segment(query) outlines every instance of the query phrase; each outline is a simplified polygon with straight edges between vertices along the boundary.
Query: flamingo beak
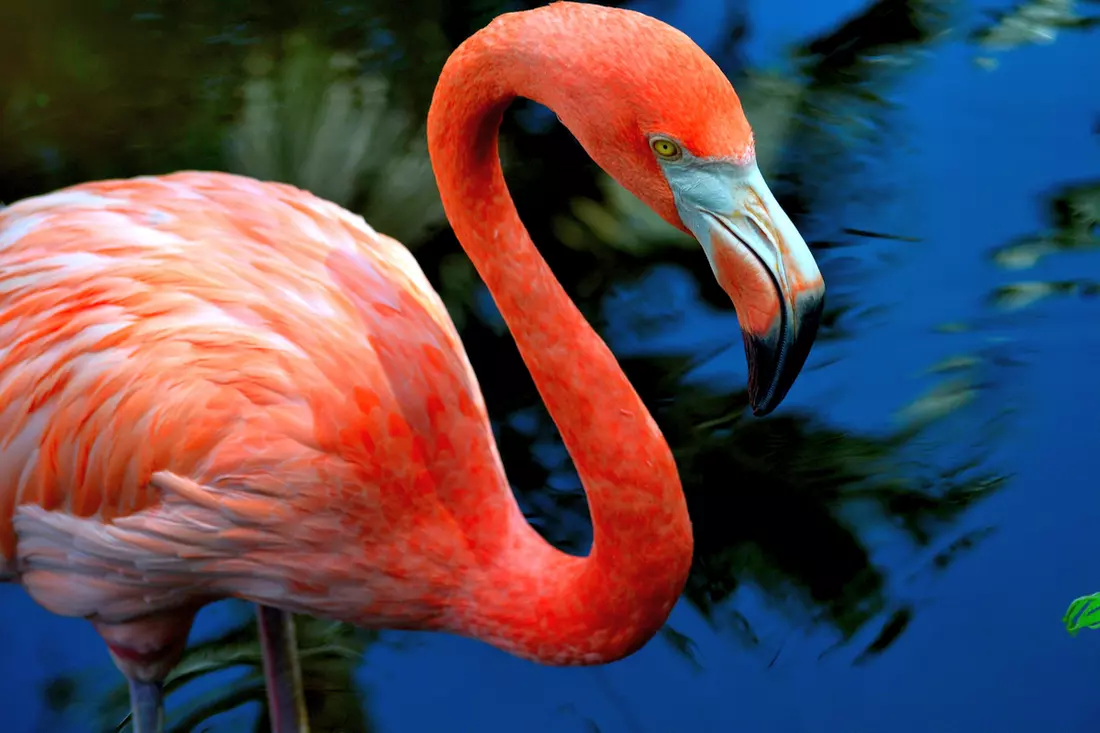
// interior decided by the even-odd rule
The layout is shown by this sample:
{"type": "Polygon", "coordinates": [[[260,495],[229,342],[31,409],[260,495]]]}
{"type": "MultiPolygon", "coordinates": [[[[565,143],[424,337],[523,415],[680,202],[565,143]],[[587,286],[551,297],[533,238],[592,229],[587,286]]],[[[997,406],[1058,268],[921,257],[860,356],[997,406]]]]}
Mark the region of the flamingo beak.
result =
{"type": "Polygon", "coordinates": [[[759,417],[769,414],[782,402],[803,367],[815,339],[823,312],[825,289],[821,273],[804,239],[775,199],[755,164],[736,165],[723,161],[710,161],[695,165],[691,175],[676,176],[694,180],[680,180],[673,190],[682,221],[704,247],[718,282],[732,300],[740,324],[748,365],[748,391],[753,414],[759,417]]]}

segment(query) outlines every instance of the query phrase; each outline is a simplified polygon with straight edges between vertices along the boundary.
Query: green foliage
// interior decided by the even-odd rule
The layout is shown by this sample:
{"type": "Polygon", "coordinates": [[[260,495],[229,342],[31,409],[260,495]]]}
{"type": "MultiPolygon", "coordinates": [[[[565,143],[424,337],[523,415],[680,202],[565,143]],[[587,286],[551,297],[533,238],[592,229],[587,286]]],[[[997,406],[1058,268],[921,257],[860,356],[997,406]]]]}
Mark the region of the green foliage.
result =
{"type": "Polygon", "coordinates": [[[1063,618],[1063,623],[1071,636],[1075,636],[1082,628],[1100,629],[1100,592],[1077,598],[1070,605],[1063,618]]]}
{"type": "Polygon", "coordinates": [[[418,242],[427,231],[445,222],[428,155],[423,121],[414,123],[407,112],[390,106],[389,80],[378,72],[363,73],[353,54],[327,49],[304,32],[293,32],[284,36],[279,58],[268,49],[254,49],[244,61],[249,76],[243,86],[239,121],[229,128],[230,169],[260,179],[290,182],[317,195],[362,213],[373,227],[405,242],[418,242]]]}
{"type": "MultiPolygon", "coordinates": [[[[240,708],[251,705],[261,710],[251,728],[257,733],[271,730],[265,711],[266,703],[261,653],[257,641],[257,625],[249,604],[238,604],[244,613],[243,618],[212,638],[190,646],[165,683],[165,693],[171,705],[165,733],[187,733],[204,730],[206,724],[240,708]],[[229,683],[213,686],[206,684],[192,685],[208,676],[233,672],[229,683]]],[[[375,633],[347,625],[298,616],[295,620],[303,679],[305,703],[312,733],[369,733],[375,730],[365,709],[365,694],[355,686],[354,673],[366,650],[377,637],[375,633]]],[[[75,709],[83,715],[90,730],[104,733],[129,730],[129,699],[126,684],[114,684],[101,693],[90,710],[85,709],[77,692],[102,687],[85,676],[56,678],[46,691],[49,708],[56,710],[75,709]]]]}

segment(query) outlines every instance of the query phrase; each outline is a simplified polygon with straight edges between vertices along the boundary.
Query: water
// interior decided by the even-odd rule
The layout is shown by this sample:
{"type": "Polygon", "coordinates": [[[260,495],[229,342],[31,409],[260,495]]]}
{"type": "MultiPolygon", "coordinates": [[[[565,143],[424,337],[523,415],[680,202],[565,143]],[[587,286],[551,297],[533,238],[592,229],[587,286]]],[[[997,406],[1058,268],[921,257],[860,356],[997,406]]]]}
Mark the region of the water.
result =
{"type": "MultiPolygon", "coordinates": [[[[1100,725],[1098,632],[1068,636],[1060,620],[1071,599],[1100,589],[1095,569],[1100,513],[1093,462],[1100,388],[1090,366],[1100,354],[1097,301],[1071,294],[1011,312],[990,305],[994,289],[1018,281],[1100,281],[1095,223],[1091,251],[1060,252],[1019,273],[995,266],[989,253],[1053,226],[1045,199],[1065,186],[1100,185],[1099,30],[1059,32],[1053,43],[989,52],[966,36],[986,20],[980,9],[1009,10],[1005,3],[976,7],[951,6],[942,37],[912,47],[892,78],[874,85],[896,108],[844,106],[846,123],[867,116],[870,133],[848,147],[781,135],[767,176],[798,170],[810,207],[800,224],[814,241],[836,238],[843,228],[891,233],[916,242],[844,237],[851,245],[821,254],[831,291],[855,305],[813,355],[779,415],[865,437],[895,435],[900,411],[945,378],[927,370],[950,356],[973,356],[976,365],[949,373],[968,402],[872,468],[874,477],[932,477],[922,496],[938,497],[949,484],[940,474],[957,461],[976,460],[972,481],[984,472],[1011,477],[1004,487],[957,509],[853,500],[854,484],[838,483],[843,502],[792,491],[760,515],[763,498],[699,461],[680,464],[694,506],[729,508],[728,524],[707,523],[702,547],[739,549],[724,568],[732,589],[704,608],[698,592],[675,608],[669,626],[691,639],[692,660],[662,636],[626,661],[597,669],[543,669],[474,642],[442,636],[391,633],[370,647],[356,675],[367,711],[378,730],[654,732],[672,730],[789,733],[907,731],[1093,731],[1100,725]],[[895,641],[874,652],[891,620],[907,622],[895,641]],[[823,158],[802,168],[790,149],[823,158]],[[947,551],[960,537],[974,540],[964,551],[947,551]],[[995,70],[975,63],[974,57],[996,57],[995,70]],[[962,333],[939,327],[967,323],[962,333]]],[[[74,4],[55,0],[4,8],[50,51],[46,62],[8,50],[5,113],[0,198],[10,200],[85,178],[228,165],[223,118],[196,108],[198,98],[219,110],[246,54],[273,49],[287,30],[307,34],[319,47],[358,48],[335,19],[394,28],[399,45],[405,28],[386,6],[339,7],[231,24],[212,11],[195,13],[184,39],[243,51],[223,68],[182,66],[188,42],[168,43],[147,72],[128,71],[124,61],[155,48],[130,17],[149,8],[107,5],[77,17],[74,4]],[[21,104],[47,94],[48,116],[21,104]],[[130,86],[138,76],[159,86],[139,95],[130,86]],[[69,35],[47,33],[47,21],[60,18],[69,35]],[[65,59],[102,60],[75,73],[65,59]]],[[[597,263],[586,253],[552,247],[573,196],[597,197],[597,183],[560,130],[541,135],[513,126],[515,166],[508,173],[521,210],[555,270],[582,303],[607,318],[605,335],[652,406],[664,367],[642,368],[664,354],[713,355],[672,388],[672,401],[692,400],[691,385],[736,390],[745,378],[734,318],[712,290],[699,252],[670,250],[597,263]]],[[[368,165],[347,202],[387,232],[406,227],[418,257],[455,312],[500,432],[512,438],[502,451],[512,479],[556,541],[585,545],[584,510],[568,500],[577,484],[553,438],[529,438],[543,419],[525,377],[508,387],[496,374],[520,368],[446,234],[401,223],[384,228],[370,210],[417,208],[392,192],[383,195],[368,165]],[[547,470],[558,493],[537,492],[547,470]]],[[[114,675],[100,643],[84,622],[47,615],[14,587],[0,587],[0,674],[6,731],[84,731],[88,720],[47,711],[40,692],[51,677],[75,671],[114,675]]],[[[713,0],[638,6],[681,27],[718,57],[729,24],[744,18],[747,33],[725,64],[738,86],[743,69],[796,71],[787,48],[831,31],[868,4],[785,0],[726,5],[713,0]]],[[[414,110],[421,76],[407,61],[381,67],[414,110]]],[[[219,605],[201,615],[195,636],[209,636],[226,625],[234,609],[219,605]]],[[[664,407],[655,411],[675,449],[693,445],[664,407]]],[[[256,714],[254,704],[215,720],[213,730],[237,730],[256,714]]],[[[473,12],[457,3],[444,35],[475,27],[473,12]]],[[[762,427],[738,425],[730,445],[751,446],[762,427]]],[[[769,137],[765,112],[745,104],[761,138],[769,137]]],[[[792,462],[789,442],[765,459],[792,462]]],[[[899,55],[882,52],[873,68],[897,64],[899,55]]]]}

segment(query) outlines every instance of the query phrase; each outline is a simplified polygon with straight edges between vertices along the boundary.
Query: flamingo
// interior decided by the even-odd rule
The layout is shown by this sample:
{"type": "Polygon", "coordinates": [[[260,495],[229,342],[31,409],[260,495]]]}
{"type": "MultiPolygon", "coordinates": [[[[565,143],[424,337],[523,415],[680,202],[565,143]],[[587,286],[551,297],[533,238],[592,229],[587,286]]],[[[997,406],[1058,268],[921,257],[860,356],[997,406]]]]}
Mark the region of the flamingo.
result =
{"type": "Polygon", "coordinates": [[[346,210],[291,186],[222,173],[194,172],[86,183],[15,203],[0,213],[0,577],[20,584],[36,602],[53,613],[90,620],[129,682],[134,728],[141,733],[163,726],[162,683],[181,655],[197,609],[229,596],[257,604],[274,730],[298,732],[307,728],[298,699],[290,615],[299,612],[367,627],[444,631],[481,640],[519,657],[549,665],[601,665],[632,655],[660,629],[683,589],[693,554],[692,530],[674,458],[660,430],[606,346],[568,297],[530,239],[510,198],[498,157],[497,132],[505,107],[521,96],[551,108],[600,166],[671,224],[695,236],[739,317],[748,363],[752,412],[766,415],[783,400],[805,361],[819,325],[825,286],[808,246],[775,199],[756,165],[752,132],[733,87],[711,59],[683,33],[639,12],[571,2],[501,15],[454,50],[441,73],[426,122],[430,155],[446,215],[504,318],[582,479],[595,532],[587,557],[568,555],[544,541],[522,515],[505,475],[476,378],[449,314],[408,250],[346,210]]]}

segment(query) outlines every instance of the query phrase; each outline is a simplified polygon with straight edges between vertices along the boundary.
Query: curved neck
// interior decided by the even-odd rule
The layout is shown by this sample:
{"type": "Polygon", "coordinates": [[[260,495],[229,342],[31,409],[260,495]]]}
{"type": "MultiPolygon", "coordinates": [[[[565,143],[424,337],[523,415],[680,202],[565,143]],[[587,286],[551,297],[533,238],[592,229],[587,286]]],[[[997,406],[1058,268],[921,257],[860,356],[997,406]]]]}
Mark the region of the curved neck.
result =
{"type": "Polygon", "coordinates": [[[605,343],[583,318],[533,244],[507,190],[498,155],[497,136],[504,109],[519,95],[554,106],[540,91],[539,80],[553,73],[551,60],[515,59],[492,25],[458,48],[443,69],[428,117],[429,151],[444,207],[457,236],[490,291],[577,468],[587,496],[594,529],[594,543],[588,558],[571,557],[554,549],[530,530],[508,546],[488,575],[476,583],[467,610],[458,609],[457,631],[479,638],[520,656],[552,664],[584,664],[609,661],[631,654],[659,630],[683,588],[691,562],[692,532],[677,470],[667,442],[605,343]]]}

